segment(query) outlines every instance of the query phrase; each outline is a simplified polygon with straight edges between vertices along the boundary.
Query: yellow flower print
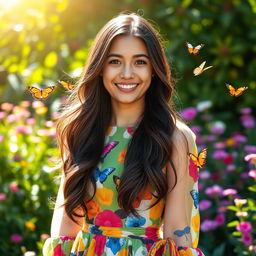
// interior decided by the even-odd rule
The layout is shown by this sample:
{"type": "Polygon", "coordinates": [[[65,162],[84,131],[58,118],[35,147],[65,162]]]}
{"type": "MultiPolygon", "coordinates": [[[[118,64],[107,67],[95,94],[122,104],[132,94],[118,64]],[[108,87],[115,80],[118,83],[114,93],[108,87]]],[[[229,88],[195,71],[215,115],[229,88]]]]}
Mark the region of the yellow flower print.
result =
{"type": "Polygon", "coordinates": [[[199,233],[200,227],[200,216],[198,212],[196,215],[192,217],[192,226],[195,233],[199,233]]]}
{"type": "MultiPolygon", "coordinates": [[[[164,205],[164,202],[162,198],[154,207],[150,208],[150,218],[154,220],[156,220],[160,218],[161,217],[164,205]]],[[[151,199],[151,204],[152,204],[156,201],[155,197],[152,201],[151,199]]]]}
{"type": "Polygon", "coordinates": [[[72,250],[75,250],[76,252],[80,252],[85,250],[85,247],[83,239],[81,236],[78,236],[75,240],[73,246],[72,245],[72,250]]]}
{"type": "Polygon", "coordinates": [[[86,203],[86,206],[88,210],[87,214],[89,219],[93,219],[101,210],[101,208],[97,202],[95,201],[97,200],[92,199],[90,202],[86,203]]]}
{"type": "Polygon", "coordinates": [[[122,249],[118,252],[118,256],[127,256],[128,254],[128,249],[122,249]]]}
{"type": "Polygon", "coordinates": [[[92,239],[89,247],[87,252],[87,256],[95,256],[96,239],[95,241],[95,239],[92,239]]]}
{"type": "Polygon", "coordinates": [[[113,191],[110,189],[104,188],[105,187],[101,188],[97,188],[96,195],[97,198],[100,204],[104,205],[109,206],[112,204],[113,195],[113,191]]]}
{"type": "Polygon", "coordinates": [[[192,243],[192,248],[197,248],[199,240],[197,236],[192,243]]]}
{"type": "Polygon", "coordinates": [[[118,163],[124,163],[126,152],[127,154],[127,150],[128,148],[127,147],[119,153],[118,158],[118,163]]]}

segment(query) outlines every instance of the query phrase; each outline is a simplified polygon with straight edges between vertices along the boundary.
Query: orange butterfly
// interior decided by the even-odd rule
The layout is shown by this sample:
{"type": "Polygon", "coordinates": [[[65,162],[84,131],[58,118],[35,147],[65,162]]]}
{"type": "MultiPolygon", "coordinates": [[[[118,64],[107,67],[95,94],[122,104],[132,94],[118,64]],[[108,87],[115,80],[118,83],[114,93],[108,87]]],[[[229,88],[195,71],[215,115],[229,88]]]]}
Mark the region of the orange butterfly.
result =
{"type": "Polygon", "coordinates": [[[204,44],[200,44],[195,47],[191,46],[193,45],[188,42],[186,42],[187,49],[190,54],[194,53],[193,54],[195,55],[198,54],[200,50],[204,47],[204,44]]]}
{"type": "Polygon", "coordinates": [[[64,81],[58,80],[58,83],[62,85],[65,89],[65,90],[69,91],[73,89],[74,87],[74,85],[70,83],[64,81]]]}
{"type": "Polygon", "coordinates": [[[193,71],[194,75],[197,76],[199,75],[208,69],[213,67],[214,66],[209,66],[205,68],[204,68],[206,61],[204,61],[204,62],[199,65],[201,66],[196,67],[193,71]]]}
{"type": "Polygon", "coordinates": [[[237,89],[236,89],[232,86],[230,84],[226,84],[226,86],[229,90],[230,95],[233,96],[237,97],[241,95],[244,91],[248,89],[248,87],[241,87],[237,89]]]}
{"type": "Polygon", "coordinates": [[[197,167],[202,168],[206,162],[207,150],[207,148],[206,148],[202,150],[197,156],[191,153],[189,153],[189,155],[191,159],[197,167]]]}
{"type": "Polygon", "coordinates": [[[36,87],[32,86],[28,86],[27,89],[32,95],[35,99],[43,99],[43,100],[47,99],[54,90],[56,86],[51,86],[44,89],[40,89],[36,87]]]}

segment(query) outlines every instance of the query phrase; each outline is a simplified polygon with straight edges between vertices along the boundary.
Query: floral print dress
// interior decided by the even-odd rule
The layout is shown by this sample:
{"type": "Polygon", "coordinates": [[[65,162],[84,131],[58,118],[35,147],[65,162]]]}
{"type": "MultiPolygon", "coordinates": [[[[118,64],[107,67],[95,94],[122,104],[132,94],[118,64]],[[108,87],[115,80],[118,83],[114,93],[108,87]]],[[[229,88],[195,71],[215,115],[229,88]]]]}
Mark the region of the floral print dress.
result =
{"type": "MultiPolygon", "coordinates": [[[[199,203],[198,192],[198,170],[191,160],[189,170],[190,186],[187,190],[189,194],[187,203],[191,205],[191,215],[190,230],[192,238],[193,247],[181,247],[175,246],[173,240],[162,238],[161,226],[163,222],[162,215],[165,203],[164,198],[152,208],[148,209],[156,200],[152,195],[154,192],[149,185],[133,204],[139,215],[138,219],[132,215],[127,215],[119,207],[117,201],[117,187],[119,183],[124,163],[125,154],[127,150],[128,144],[136,128],[137,127],[125,127],[111,126],[107,131],[104,150],[99,164],[94,173],[97,188],[94,198],[87,204],[88,212],[85,218],[83,227],[76,237],[68,237],[64,236],[47,238],[43,248],[43,256],[90,256],[94,255],[99,256],[112,256],[116,255],[120,256],[165,255],[187,255],[192,256],[205,255],[197,248],[199,236],[200,220],[198,204],[199,203]]],[[[196,153],[196,148],[193,153],[196,153]]]]}

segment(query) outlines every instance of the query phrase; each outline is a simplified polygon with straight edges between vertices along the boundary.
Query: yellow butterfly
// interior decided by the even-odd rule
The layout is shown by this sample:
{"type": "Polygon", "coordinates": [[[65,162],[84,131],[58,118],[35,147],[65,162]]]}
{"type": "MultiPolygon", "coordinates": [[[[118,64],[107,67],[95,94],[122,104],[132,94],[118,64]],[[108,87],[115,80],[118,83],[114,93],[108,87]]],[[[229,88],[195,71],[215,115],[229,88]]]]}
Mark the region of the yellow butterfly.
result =
{"type": "Polygon", "coordinates": [[[64,81],[58,80],[58,83],[62,85],[65,89],[65,90],[69,91],[73,89],[74,87],[74,85],[70,83],[64,81]]]}
{"type": "Polygon", "coordinates": [[[207,148],[204,148],[197,156],[191,153],[189,153],[189,156],[194,163],[197,167],[202,168],[206,162],[207,150],[207,148]]]}
{"type": "Polygon", "coordinates": [[[244,91],[248,89],[248,87],[240,87],[237,89],[236,89],[232,86],[230,84],[226,84],[226,86],[229,90],[230,95],[233,96],[237,97],[241,95],[244,91]]]}
{"type": "Polygon", "coordinates": [[[208,69],[213,67],[214,66],[209,66],[205,68],[204,68],[206,61],[202,62],[204,63],[201,63],[199,67],[196,67],[193,71],[194,75],[197,76],[199,75],[208,69]]]}
{"type": "Polygon", "coordinates": [[[200,50],[204,47],[204,44],[200,44],[195,47],[193,47],[193,45],[188,42],[186,42],[187,49],[190,54],[194,54],[194,55],[198,54],[200,50]]]}
{"type": "Polygon", "coordinates": [[[43,99],[43,100],[47,99],[54,90],[56,86],[51,86],[44,89],[40,89],[36,87],[32,86],[28,86],[27,89],[32,95],[35,99],[43,99]]]}

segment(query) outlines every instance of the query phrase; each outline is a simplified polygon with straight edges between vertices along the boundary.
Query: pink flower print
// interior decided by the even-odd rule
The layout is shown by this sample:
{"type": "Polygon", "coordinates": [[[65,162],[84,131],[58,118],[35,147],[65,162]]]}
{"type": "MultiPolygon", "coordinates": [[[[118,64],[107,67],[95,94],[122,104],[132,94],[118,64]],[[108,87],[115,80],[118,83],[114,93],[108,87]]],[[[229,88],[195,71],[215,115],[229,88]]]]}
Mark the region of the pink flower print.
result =
{"type": "Polygon", "coordinates": [[[53,255],[56,256],[66,256],[62,250],[61,248],[62,244],[58,244],[54,249],[54,251],[53,255]]]}
{"type": "Polygon", "coordinates": [[[95,220],[95,224],[99,226],[116,227],[122,227],[122,222],[119,216],[117,215],[113,212],[109,210],[105,210],[101,212],[97,215],[97,216],[95,220]]]}
{"type": "Polygon", "coordinates": [[[189,168],[189,175],[193,178],[194,182],[198,181],[199,173],[197,166],[196,166],[191,158],[190,157],[189,168]]]}

